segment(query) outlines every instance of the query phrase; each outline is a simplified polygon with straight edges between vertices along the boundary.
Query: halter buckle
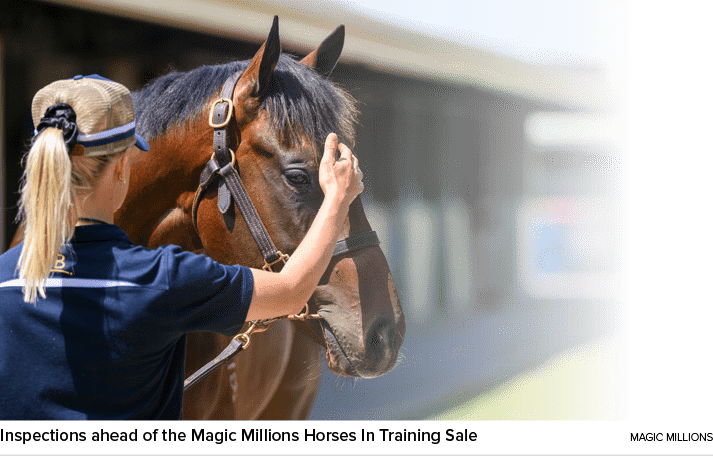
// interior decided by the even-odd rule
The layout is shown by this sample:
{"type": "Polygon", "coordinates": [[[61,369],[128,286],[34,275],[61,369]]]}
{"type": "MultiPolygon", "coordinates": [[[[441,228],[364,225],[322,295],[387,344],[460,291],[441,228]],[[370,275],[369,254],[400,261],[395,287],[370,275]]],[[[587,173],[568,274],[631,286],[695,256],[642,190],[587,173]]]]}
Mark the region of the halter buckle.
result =
{"type": "Polygon", "coordinates": [[[221,128],[227,126],[230,121],[232,117],[233,111],[233,104],[232,100],[224,97],[221,97],[214,101],[211,107],[208,123],[209,123],[209,126],[215,129],[221,128]],[[225,120],[219,124],[215,124],[213,121],[214,111],[218,103],[228,103],[228,113],[225,120]]]}
{"type": "Polygon", "coordinates": [[[265,261],[265,265],[261,268],[266,271],[273,272],[273,271],[272,267],[279,262],[283,262],[286,263],[289,258],[289,255],[285,254],[284,255],[281,251],[277,251],[279,258],[272,262],[265,261]]]}

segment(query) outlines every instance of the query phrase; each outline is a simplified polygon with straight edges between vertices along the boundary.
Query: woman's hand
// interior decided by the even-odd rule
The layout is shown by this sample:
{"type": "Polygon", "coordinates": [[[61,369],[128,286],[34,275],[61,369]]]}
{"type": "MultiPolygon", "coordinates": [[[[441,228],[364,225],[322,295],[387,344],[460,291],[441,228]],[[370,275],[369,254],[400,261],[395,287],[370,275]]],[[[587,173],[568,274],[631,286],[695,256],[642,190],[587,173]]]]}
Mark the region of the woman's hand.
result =
{"type": "Polygon", "coordinates": [[[338,142],[338,138],[336,134],[330,133],[325,142],[324,152],[319,171],[319,179],[320,185],[325,195],[325,199],[336,199],[339,204],[348,207],[355,198],[363,191],[364,185],[362,181],[363,174],[359,168],[357,159],[346,145],[338,142]],[[340,155],[339,160],[335,157],[338,148],[340,155]]]}

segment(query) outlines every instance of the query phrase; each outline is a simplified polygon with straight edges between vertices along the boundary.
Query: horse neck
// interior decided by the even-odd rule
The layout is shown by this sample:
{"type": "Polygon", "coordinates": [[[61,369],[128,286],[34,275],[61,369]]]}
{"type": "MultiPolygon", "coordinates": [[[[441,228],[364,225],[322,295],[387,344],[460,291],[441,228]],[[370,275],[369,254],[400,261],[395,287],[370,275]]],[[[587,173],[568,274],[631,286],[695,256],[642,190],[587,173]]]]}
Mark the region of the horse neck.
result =
{"type": "Polygon", "coordinates": [[[211,154],[212,139],[208,130],[192,128],[193,123],[189,122],[170,131],[152,141],[150,151],[139,156],[132,165],[129,190],[125,202],[115,214],[115,223],[120,226],[135,243],[147,245],[154,230],[168,213],[176,209],[190,213],[190,206],[192,202],[192,196],[198,185],[201,171],[211,154]],[[206,130],[208,134],[200,134],[201,130],[206,130]]]}

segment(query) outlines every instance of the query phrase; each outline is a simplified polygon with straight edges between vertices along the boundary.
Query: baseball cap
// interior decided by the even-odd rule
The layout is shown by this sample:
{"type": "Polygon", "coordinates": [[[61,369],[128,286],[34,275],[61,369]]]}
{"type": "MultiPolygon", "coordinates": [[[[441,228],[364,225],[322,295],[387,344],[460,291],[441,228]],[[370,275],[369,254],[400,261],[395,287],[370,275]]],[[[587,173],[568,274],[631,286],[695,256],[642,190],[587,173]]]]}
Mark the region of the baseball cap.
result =
{"type": "Polygon", "coordinates": [[[130,91],[121,84],[98,75],[94,74],[89,76],[78,75],[71,79],[55,81],[37,92],[32,103],[32,115],[35,128],[39,124],[47,108],[57,103],[65,103],[71,106],[76,114],[76,122],[78,129],[77,144],[84,146],[84,156],[97,156],[125,150],[134,145],[140,150],[149,151],[148,142],[135,132],[135,122],[133,104],[130,91]]]}

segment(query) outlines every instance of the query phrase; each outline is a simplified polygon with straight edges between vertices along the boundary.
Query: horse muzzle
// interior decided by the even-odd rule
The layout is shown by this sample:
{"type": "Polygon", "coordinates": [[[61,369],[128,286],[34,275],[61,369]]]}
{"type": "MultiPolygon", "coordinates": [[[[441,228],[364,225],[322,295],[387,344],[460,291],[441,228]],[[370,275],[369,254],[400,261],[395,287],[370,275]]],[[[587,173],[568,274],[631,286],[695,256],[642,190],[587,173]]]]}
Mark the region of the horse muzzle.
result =
{"type": "Polygon", "coordinates": [[[329,290],[330,286],[320,286],[312,298],[316,303],[320,303],[318,314],[324,319],[320,320],[326,351],[326,361],[329,368],[333,373],[344,376],[371,378],[385,374],[395,366],[403,340],[405,329],[403,316],[393,281],[389,281],[389,293],[381,296],[380,303],[368,302],[363,300],[377,298],[372,296],[360,298],[359,296],[346,300],[344,296],[338,297],[340,290],[329,290]]]}

